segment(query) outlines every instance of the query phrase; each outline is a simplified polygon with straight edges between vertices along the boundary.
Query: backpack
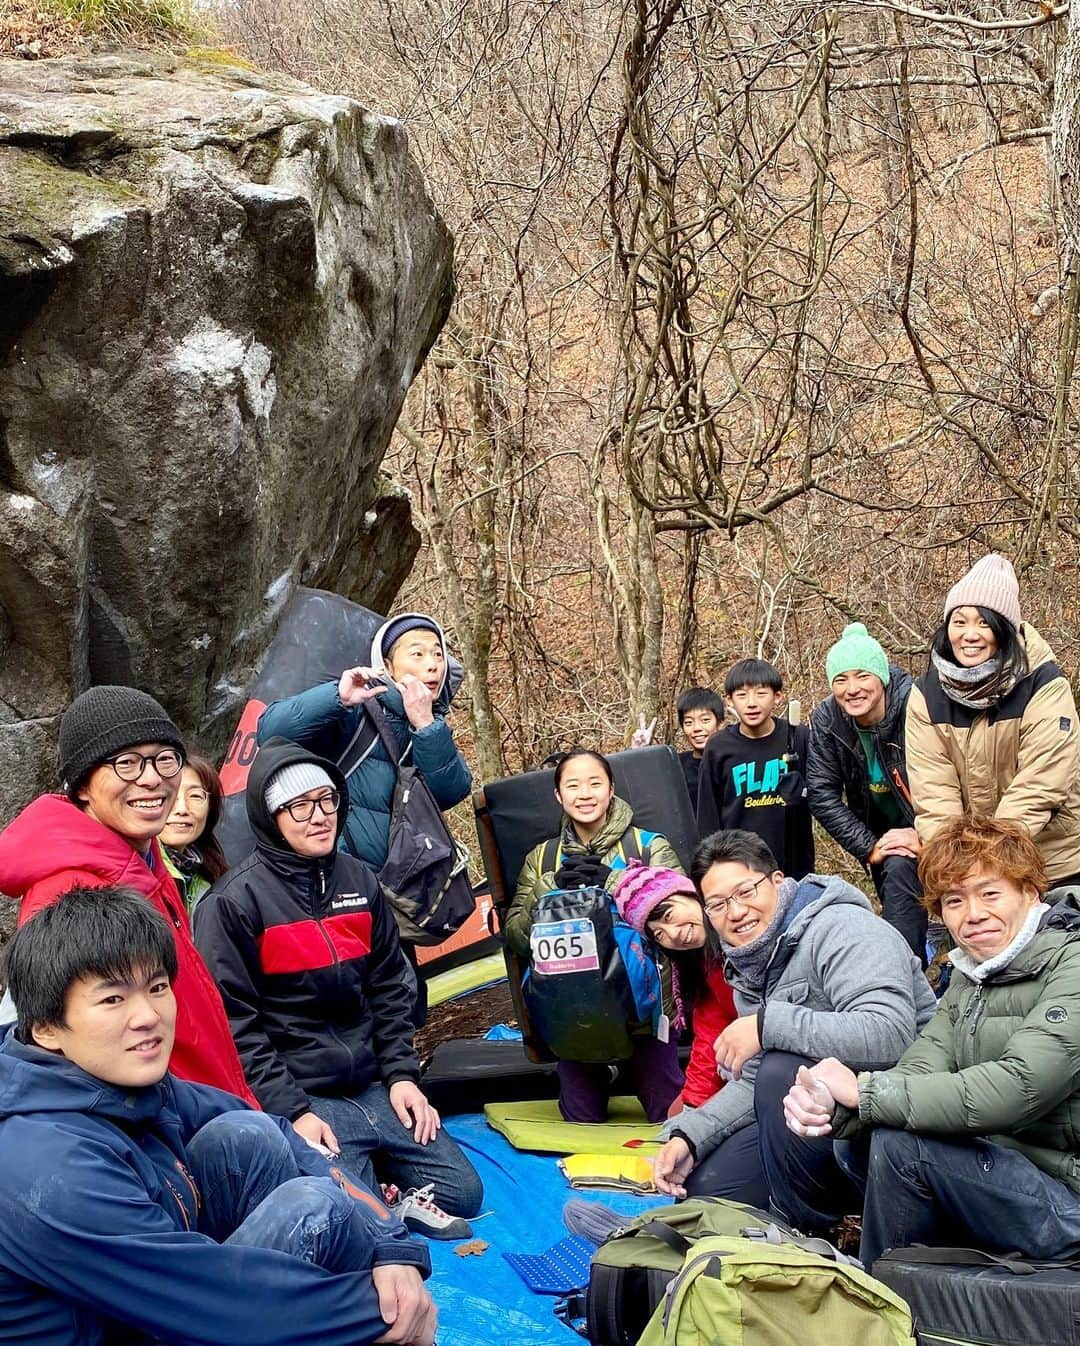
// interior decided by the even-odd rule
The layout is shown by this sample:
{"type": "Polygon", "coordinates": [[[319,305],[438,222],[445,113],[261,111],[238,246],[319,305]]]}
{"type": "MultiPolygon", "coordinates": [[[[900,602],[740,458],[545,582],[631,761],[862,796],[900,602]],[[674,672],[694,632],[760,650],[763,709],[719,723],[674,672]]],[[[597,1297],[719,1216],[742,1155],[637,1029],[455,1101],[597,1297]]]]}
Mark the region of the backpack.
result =
{"type": "MultiPolygon", "coordinates": [[[[537,1034],[557,1059],[605,1064],[632,1056],[632,1029],[647,1025],[655,1032],[659,1025],[662,1003],[660,972],[645,938],[619,917],[609,893],[597,886],[548,891],[536,903],[530,934],[530,966],[521,983],[531,1023],[537,1034]]],[[[619,845],[624,858],[640,857],[641,839],[653,837],[630,828],[619,845]]],[[[547,842],[541,858],[541,872],[547,872],[558,864],[559,841],[547,842]]]]}
{"type": "Polygon", "coordinates": [[[584,1307],[588,1339],[592,1346],[786,1346],[835,1346],[849,1342],[864,1346],[913,1346],[911,1317],[903,1300],[822,1239],[806,1239],[781,1221],[742,1203],[702,1198],[647,1212],[608,1238],[593,1257],[584,1307]]]}
{"type": "Polygon", "coordinates": [[[378,875],[379,884],[393,911],[403,941],[420,945],[437,945],[456,932],[474,910],[475,900],[468,874],[468,851],[453,839],[441,811],[418,768],[401,764],[397,742],[375,700],[369,700],[365,706],[398,773],[393,798],[386,860],[378,875]]]}

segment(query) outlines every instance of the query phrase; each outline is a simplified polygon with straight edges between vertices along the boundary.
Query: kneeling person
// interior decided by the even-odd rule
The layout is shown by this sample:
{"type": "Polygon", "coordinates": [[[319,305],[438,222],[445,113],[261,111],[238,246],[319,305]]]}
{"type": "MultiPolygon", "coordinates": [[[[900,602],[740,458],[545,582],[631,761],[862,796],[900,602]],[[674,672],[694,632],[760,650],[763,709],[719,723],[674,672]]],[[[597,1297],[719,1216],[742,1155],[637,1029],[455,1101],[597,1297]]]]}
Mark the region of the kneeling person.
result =
{"type": "Polygon", "coordinates": [[[959,817],[944,824],[922,851],[918,868],[928,909],[943,920],[958,946],[950,956],[955,971],[935,1017],[892,1069],[859,1074],[831,1059],[804,1071],[784,1102],[789,1124],[798,1134],[834,1135],[855,1142],[840,1153],[865,1184],[861,1256],[868,1269],[885,1249],[918,1243],[1014,1250],[1035,1259],[1075,1258],[1080,1252],[1080,1187],[1076,1157],[1080,1120],[1080,912],[1065,903],[1050,909],[1039,897],[1049,884],[1041,854],[1024,826],[1005,820],[959,817]]]}
{"type": "Polygon", "coordinates": [[[920,967],[900,934],[875,915],[865,895],[838,877],[810,875],[798,883],[780,873],[768,847],[753,833],[731,829],[705,838],[694,855],[691,872],[724,955],[724,974],[733,991],[738,1017],[715,1039],[717,1065],[732,1081],[699,1108],[685,1110],[666,1125],[667,1140],[654,1164],[657,1187],[668,1194],[727,1197],[765,1208],[770,1202],[800,1228],[822,1228],[857,1206],[857,1194],[838,1169],[828,1140],[795,1135],[785,1127],[781,1101],[800,1068],[820,1058],[825,1043],[833,1054],[861,1069],[893,1064],[934,1012],[935,1000],[920,967]]]}
{"type": "Polygon", "coordinates": [[[379,1178],[406,1191],[399,1213],[411,1229],[441,1238],[468,1237],[467,1218],[478,1212],[483,1195],[479,1177],[456,1143],[441,1131],[440,1117],[421,1092],[411,1019],[414,980],[401,952],[395,921],[370,867],[337,848],[349,813],[345,781],[338,769],[295,744],[273,739],[261,749],[248,778],[246,804],[256,843],[255,852],[221,878],[196,906],[194,930],[197,945],[219,985],[249,1083],[264,1109],[287,1117],[303,1137],[336,1153],[370,1187],[379,1178]]]}
{"type": "Polygon", "coordinates": [[[323,1346],[360,1346],[378,1341],[431,1346],[436,1312],[420,1278],[431,1271],[427,1251],[374,1196],[351,1184],[282,1120],[255,1111],[235,1096],[167,1074],[175,1029],[177,952],[169,925],[133,889],[74,889],[21,927],[7,950],[7,976],[18,1007],[19,1021],[0,1046],[0,1341],[32,1341],[43,1346],[96,1346],[122,1337],[128,1343],[195,1339],[210,1346],[301,1346],[316,1337],[323,1346]]]}

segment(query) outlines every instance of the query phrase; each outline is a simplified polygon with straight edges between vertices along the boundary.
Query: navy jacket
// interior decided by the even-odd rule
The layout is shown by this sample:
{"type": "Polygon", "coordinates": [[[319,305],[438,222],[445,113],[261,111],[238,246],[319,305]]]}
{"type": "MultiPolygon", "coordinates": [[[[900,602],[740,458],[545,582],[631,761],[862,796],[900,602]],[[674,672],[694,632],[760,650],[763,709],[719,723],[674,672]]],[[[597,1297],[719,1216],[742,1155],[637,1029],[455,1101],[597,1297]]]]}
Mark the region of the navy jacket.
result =
{"type": "MultiPolygon", "coordinates": [[[[18,1042],[10,1032],[0,1047],[0,1341],[9,1346],[140,1346],[151,1341],[195,1346],[366,1346],[386,1328],[371,1312],[370,1282],[363,1271],[335,1275],[307,1261],[271,1250],[218,1243],[199,1232],[185,1147],[196,1132],[216,1116],[248,1107],[232,1094],[166,1076],[158,1085],[130,1091],[102,1083],[63,1057],[18,1042]]],[[[412,1264],[428,1274],[427,1249],[411,1239],[402,1223],[387,1211],[386,1237],[378,1243],[374,1263],[412,1264]]],[[[327,1162],[277,1118],[302,1170],[313,1176],[328,1176],[327,1162]]]]}
{"type": "MultiPolygon", "coordinates": [[[[337,696],[337,682],[327,682],[267,707],[260,718],[257,731],[260,747],[272,737],[286,738],[335,763],[349,750],[364,757],[348,774],[349,817],[342,844],[346,851],[370,865],[376,874],[385,863],[397,770],[362,707],[343,707],[337,696]]],[[[412,762],[422,773],[440,809],[447,810],[468,796],[472,781],[471,774],[455,743],[445,716],[449,707],[449,681],[435,702],[433,724],[416,731],[405,715],[400,693],[392,686],[378,699],[403,754],[411,748],[412,762]]]]}
{"type": "Polygon", "coordinates": [[[259,750],[247,783],[247,811],[256,840],[256,851],[218,880],[196,907],[193,922],[196,945],[219,986],[249,1085],[265,1109],[293,1120],[311,1109],[309,1094],[354,1095],[378,1080],[388,1086],[401,1079],[419,1081],[419,1066],[412,1042],[413,979],[401,951],[396,924],[371,869],[339,849],[320,861],[299,856],[285,844],[263,799],[268,777],[287,763],[317,761],[335,782],[343,800],[337,816],[339,838],[348,816],[344,779],[336,767],[295,744],[276,740],[259,750]]]}

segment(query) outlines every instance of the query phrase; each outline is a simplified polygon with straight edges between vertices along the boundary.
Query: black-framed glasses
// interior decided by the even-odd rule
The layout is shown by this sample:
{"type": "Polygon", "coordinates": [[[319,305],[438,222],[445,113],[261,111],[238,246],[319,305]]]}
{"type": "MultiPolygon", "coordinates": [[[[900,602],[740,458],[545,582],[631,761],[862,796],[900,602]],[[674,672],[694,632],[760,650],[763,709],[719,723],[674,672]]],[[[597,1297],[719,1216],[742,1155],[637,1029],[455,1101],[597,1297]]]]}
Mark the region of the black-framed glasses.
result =
{"type": "Polygon", "coordinates": [[[742,907],[752,901],[759,886],[768,879],[770,875],[764,875],[756,881],[746,881],[737,886],[727,897],[714,899],[704,902],[704,910],[710,917],[723,915],[733,901],[742,907]]]}
{"type": "Polygon", "coordinates": [[[294,821],[301,823],[309,821],[313,816],[317,806],[324,816],[330,816],[337,812],[340,801],[340,793],[336,790],[332,790],[314,799],[302,799],[294,800],[281,807],[288,812],[294,821]]]}
{"type": "Polygon", "coordinates": [[[183,755],[175,749],[165,749],[153,754],[144,754],[128,751],[104,760],[121,780],[128,782],[134,782],[140,779],[147,765],[151,763],[157,775],[163,779],[168,779],[179,773],[184,763],[183,755]]]}

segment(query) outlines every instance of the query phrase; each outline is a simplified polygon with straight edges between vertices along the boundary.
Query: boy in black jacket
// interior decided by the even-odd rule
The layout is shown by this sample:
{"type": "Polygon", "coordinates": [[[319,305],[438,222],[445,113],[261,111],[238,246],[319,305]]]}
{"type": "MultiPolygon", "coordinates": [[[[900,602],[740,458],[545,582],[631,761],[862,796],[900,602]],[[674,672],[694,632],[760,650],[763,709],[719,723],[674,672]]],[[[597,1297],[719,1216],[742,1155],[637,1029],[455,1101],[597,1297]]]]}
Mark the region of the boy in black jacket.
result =
{"type": "Polygon", "coordinates": [[[396,1211],[411,1230],[442,1238],[468,1237],[466,1218],[478,1212],[483,1194],[479,1177],[454,1141],[442,1132],[440,1118],[419,1088],[419,1065],[411,1037],[412,978],[401,952],[396,925],[371,868],[336,847],[349,811],[346,782],[336,766],[285,740],[270,740],[260,751],[246,785],[247,812],[256,840],[255,852],[215,883],[196,908],[195,940],[218,983],[249,1084],[264,1108],[287,1117],[302,1137],[340,1156],[369,1187],[378,1175],[409,1191],[396,1211]]]}
{"type": "Polygon", "coordinates": [[[721,829],[744,829],[763,839],[789,876],[798,880],[813,871],[815,858],[811,815],[806,801],[805,770],[809,731],[776,717],[784,698],[781,673],[768,661],[750,658],[735,663],[727,674],[724,687],[726,703],[739,722],[714,735],[704,749],[697,805],[698,830],[701,838],[721,829]]]}

